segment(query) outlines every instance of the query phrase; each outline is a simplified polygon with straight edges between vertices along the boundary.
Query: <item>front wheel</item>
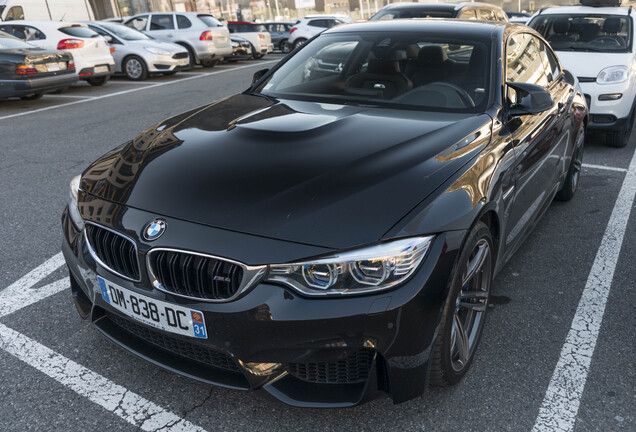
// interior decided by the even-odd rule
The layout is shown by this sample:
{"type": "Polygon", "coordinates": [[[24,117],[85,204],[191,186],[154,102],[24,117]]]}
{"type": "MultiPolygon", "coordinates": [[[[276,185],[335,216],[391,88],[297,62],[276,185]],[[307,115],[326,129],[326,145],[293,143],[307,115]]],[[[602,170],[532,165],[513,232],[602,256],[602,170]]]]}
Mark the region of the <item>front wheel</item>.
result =
{"type": "Polygon", "coordinates": [[[129,56],[123,63],[122,68],[126,75],[129,80],[138,81],[147,79],[148,75],[147,67],[142,59],[136,56],[129,56]]]}
{"type": "Polygon", "coordinates": [[[288,41],[286,40],[280,42],[279,48],[282,53],[287,53],[290,51],[290,47],[288,41]]]}
{"type": "Polygon", "coordinates": [[[109,81],[110,75],[106,75],[106,76],[97,77],[93,78],[89,78],[87,81],[91,86],[102,86],[106,84],[109,81]]]}
{"type": "Polygon", "coordinates": [[[20,99],[25,100],[36,100],[42,98],[43,94],[41,93],[36,93],[31,95],[25,96],[21,96],[20,99]]]}
{"type": "Polygon", "coordinates": [[[438,335],[433,347],[430,384],[440,386],[448,386],[457,383],[468,371],[480,339],[487,309],[492,278],[493,258],[493,244],[490,229],[482,222],[478,222],[471,231],[460,254],[458,264],[452,279],[450,290],[445,305],[438,335]]]}
{"type": "Polygon", "coordinates": [[[212,68],[216,66],[219,62],[219,60],[215,60],[202,60],[201,63],[203,67],[208,68],[212,68]]]}
{"type": "Polygon", "coordinates": [[[626,125],[616,131],[612,132],[606,134],[606,145],[617,148],[621,148],[625,147],[628,143],[631,133],[634,119],[634,115],[633,110],[630,115],[626,125]]]}

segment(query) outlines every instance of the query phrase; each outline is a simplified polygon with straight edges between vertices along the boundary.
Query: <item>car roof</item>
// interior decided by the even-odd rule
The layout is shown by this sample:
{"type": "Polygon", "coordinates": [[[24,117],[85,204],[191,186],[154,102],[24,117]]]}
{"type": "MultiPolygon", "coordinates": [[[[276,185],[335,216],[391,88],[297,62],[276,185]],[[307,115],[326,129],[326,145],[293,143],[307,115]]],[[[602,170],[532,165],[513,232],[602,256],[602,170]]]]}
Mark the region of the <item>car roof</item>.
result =
{"type": "Polygon", "coordinates": [[[506,27],[519,27],[534,31],[524,26],[518,24],[501,21],[486,21],[447,19],[433,18],[415,18],[413,19],[387,20],[379,20],[348,24],[345,26],[337,26],[324,32],[332,34],[340,32],[344,33],[351,32],[389,31],[404,32],[416,31],[447,32],[454,34],[482,37],[489,37],[495,32],[503,32],[506,27]]]}
{"type": "Polygon", "coordinates": [[[549,7],[541,10],[538,15],[551,14],[586,14],[609,15],[631,15],[631,6],[627,7],[602,7],[580,6],[558,6],[556,7],[549,7]]]}
{"type": "Polygon", "coordinates": [[[0,22],[4,25],[27,25],[37,27],[53,29],[59,29],[59,28],[76,26],[77,27],[87,27],[87,25],[83,23],[74,21],[73,22],[65,21],[36,20],[10,20],[12,21],[0,22]]]}
{"type": "Polygon", "coordinates": [[[444,11],[449,10],[457,10],[467,6],[476,7],[486,7],[499,9],[500,7],[496,5],[480,2],[461,2],[457,3],[395,3],[385,6],[384,9],[415,9],[438,10],[444,11]]]}
{"type": "Polygon", "coordinates": [[[261,25],[265,23],[262,23],[248,22],[244,21],[228,21],[228,24],[244,24],[257,25],[261,25]]]}

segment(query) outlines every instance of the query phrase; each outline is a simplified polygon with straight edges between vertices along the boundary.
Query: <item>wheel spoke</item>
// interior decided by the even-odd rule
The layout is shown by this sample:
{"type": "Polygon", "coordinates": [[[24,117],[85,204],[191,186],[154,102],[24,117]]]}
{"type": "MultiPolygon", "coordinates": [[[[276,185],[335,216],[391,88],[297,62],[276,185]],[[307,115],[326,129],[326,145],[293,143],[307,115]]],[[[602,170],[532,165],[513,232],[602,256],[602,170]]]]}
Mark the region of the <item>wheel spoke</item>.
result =
{"type": "Polygon", "coordinates": [[[467,364],[468,359],[469,355],[469,347],[468,338],[465,332],[463,325],[459,316],[456,313],[454,316],[453,328],[455,332],[455,345],[457,349],[458,357],[459,355],[458,361],[463,365],[467,364]]]}
{"type": "Polygon", "coordinates": [[[489,252],[489,248],[488,243],[485,241],[478,246],[473,258],[468,262],[466,273],[463,279],[462,286],[464,286],[481,270],[489,252]]]}
{"type": "Polygon", "coordinates": [[[459,306],[465,309],[469,309],[478,312],[484,312],[486,309],[486,301],[488,297],[489,293],[486,291],[461,291],[459,298],[459,306]],[[471,300],[477,300],[480,302],[471,302],[471,300]]]}

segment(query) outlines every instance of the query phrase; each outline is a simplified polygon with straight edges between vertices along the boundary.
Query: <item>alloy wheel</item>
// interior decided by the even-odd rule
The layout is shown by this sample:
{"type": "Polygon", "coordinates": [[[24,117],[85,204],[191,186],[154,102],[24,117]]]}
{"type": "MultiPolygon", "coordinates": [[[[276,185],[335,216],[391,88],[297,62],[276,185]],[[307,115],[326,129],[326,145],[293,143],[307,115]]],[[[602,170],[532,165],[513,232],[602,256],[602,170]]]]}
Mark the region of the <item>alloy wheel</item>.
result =
{"type": "Polygon", "coordinates": [[[139,60],[135,58],[132,58],[126,61],[126,73],[128,77],[135,80],[140,78],[143,72],[143,66],[139,60]]]}
{"type": "Polygon", "coordinates": [[[475,246],[466,265],[462,278],[462,287],[456,299],[451,332],[450,357],[452,368],[458,372],[465,368],[477,345],[482,322],[487,308],[491,276],[491,252],[489,242],[485,239],[481,239],[475,246]]]}

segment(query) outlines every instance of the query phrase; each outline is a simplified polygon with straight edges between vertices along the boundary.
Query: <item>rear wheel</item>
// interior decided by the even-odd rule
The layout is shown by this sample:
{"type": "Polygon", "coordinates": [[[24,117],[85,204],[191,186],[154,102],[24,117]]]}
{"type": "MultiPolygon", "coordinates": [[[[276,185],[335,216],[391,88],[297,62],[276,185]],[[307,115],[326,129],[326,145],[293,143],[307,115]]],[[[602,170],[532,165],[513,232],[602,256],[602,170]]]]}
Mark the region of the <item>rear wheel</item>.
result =
{"type": "Polygon", "coordinates": [[[87,81],[90,85],[95,86],[102,86],[106,84],[109,80],[110,78],[109,74],[105,76],[97,77],[93,78],[89,78],[87,81]]]}
{"type": "Polygon", "coordinates": [[[280,41],[279,48],[282,53],[287,53],[290,51],[290,47],[289,44],[287,40],[280,41]]]}
{"type": "Polygon", "coordinates": [[[492,276],[493,245],[490,230],[483,222],[478,222],[471,231],[461,252],[444,309],[438,335],[433,347],[431,371],[431,384],[439,386],[447,386],[457,383],[468,371],[480,339],[487,309],[492,276]]]}
{"type": "Polygon", "coordinates": [[[148,78],[148,73],[147,68],[144,61],[140,58],[136,56],[129,56],[123,61],[122,68],[128,79],[133,81],[144,80],[148,78]]]}
{"type": "Polygon", "coordinates": [[[38,93],[34,94],[26,96],[21,96],[20,99],[25,100],[35,100],[39,99],[44,95],[41,93],[38,93]]]}
{"type": "Polygon", "coordinates": [[[218,64],[219,62],[219,60],[215,60],[217,59],[213,60],[202,60],[201,64],[203,65],[201,66],[208,68],[212,68],[218,64]]]}
{"type": "Polygon", "coordinates": [[[582,129],[577,140],[577,147],[574,151],[568,171],[563,186],[556,194],[555,198],[560,201],[568,201],[572,199],[577,189],[581,171],[584,148],[584,139],[585,133],[582,129]]]}
{"type": "Polygon", "coordinates": [[[252,55],[253,59],[259,59],[263,57],[265,55],[258,52],[257,52],[256,48],[252,45],[251,44],[252,51],[252,55]]]}
{"type": "Polygon", "coordinates": [[[294,42],[294,49],[296,49],[305,44],[306,42],[306,40],[304,39],[299,39],[294,42]]]}

